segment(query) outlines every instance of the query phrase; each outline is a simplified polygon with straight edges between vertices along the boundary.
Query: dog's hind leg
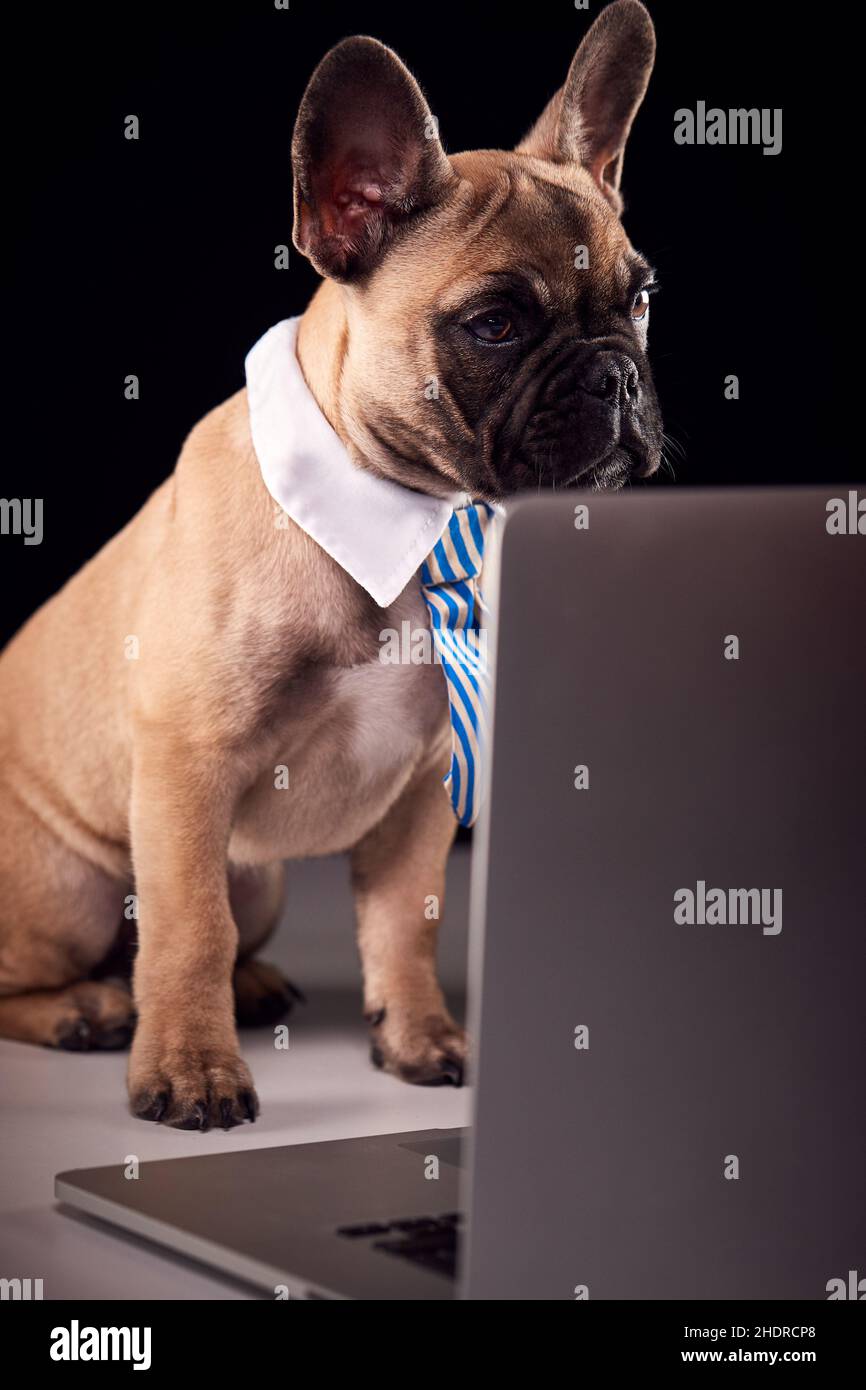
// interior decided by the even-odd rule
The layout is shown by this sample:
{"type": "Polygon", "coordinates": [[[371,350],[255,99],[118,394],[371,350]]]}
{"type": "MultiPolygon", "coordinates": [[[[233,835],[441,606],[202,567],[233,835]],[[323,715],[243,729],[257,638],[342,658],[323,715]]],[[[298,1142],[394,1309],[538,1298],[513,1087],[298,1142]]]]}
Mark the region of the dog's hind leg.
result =
{"type": "Polygon", "coordinates": [[[119,1047],[129,1040],[135,1016],[130,993],[119,981],[88,978],[108,953],[122,921],[126,886],[71,848],[7,788],[0,787],[0,1037],[78,1050],[119,1047]]]}
{"type": "Polygon", "coordinates": [[[85,981],[62,989],[36,991],[0,998],[0,1036],[14,1040],[45,1045],[73,1051],[112,1050],[126,1047],[130,1042],[134,1027],[134,1010],[130,992],[117,983],[85,981]]]}
{"type": "Polygon", "coordinates": [[[275,1023],[285,1016],[296,1001],[303,998],[300,992],[275,966],[255,958],[254,953],[270,937],[280,918],[284,902],[285,866],[280,862],[260,867],[231,867],[229,873],[230,902],[239,933],[238,957],[233,976],[236,1019],[241,1026],[264,1026],[275,1023]]]}

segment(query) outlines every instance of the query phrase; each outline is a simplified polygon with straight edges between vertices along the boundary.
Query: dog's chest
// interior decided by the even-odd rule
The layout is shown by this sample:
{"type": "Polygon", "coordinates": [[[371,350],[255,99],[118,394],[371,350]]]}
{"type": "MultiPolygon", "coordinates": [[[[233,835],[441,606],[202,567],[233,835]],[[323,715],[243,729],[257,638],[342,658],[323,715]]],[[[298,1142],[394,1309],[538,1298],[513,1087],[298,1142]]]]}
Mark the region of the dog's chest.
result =
{"type": "MultiPolygon", "coordinates": [[[[392,641],[379,649],[389,654],[349,668],[318,669],[294,683],[269,742],[269,761],[238,809],[230,851],[231,858],[250,862],[333,853],[349,848],[378,823],[420,764],[435,760],[447,767],[451,738],[445,675],[438,664],[413,662],[411,644],[392,641]]],[[[413,631],[426,624],[426,609],[413,603],[383,617],[383,631],[401,632],[401,623],[408,620],[413,631]]]]}

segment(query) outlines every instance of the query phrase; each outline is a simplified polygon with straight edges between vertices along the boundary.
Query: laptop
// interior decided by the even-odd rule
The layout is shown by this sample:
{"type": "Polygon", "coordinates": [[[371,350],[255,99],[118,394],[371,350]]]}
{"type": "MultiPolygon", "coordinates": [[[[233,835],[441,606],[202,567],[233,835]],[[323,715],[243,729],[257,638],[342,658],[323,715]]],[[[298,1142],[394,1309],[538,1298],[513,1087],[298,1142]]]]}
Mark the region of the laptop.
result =
{"type": "Polygon", "coordinates": [[[476,1050],[472,1129],[436,1130],[152,1162],[146,1182],[127,1183],[119,1165],[57,1175],[59,1200],[248,1282],[270,1297],[418,1299],[827,1299],[829,1282],[861,1267],[866,1246],[864,1065],[866,704],[866,503],[848,488],[548,495],[511,506],[495,566],[496,696],[486,804],[473,849],[470,1003],[476,1050]]]}

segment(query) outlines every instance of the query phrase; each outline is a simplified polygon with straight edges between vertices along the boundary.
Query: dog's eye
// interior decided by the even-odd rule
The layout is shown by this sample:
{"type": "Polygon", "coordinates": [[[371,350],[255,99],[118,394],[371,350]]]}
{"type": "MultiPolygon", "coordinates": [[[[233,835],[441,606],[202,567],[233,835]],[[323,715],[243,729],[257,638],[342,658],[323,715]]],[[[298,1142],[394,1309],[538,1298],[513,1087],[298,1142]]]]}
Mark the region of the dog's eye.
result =
{"type": "Polygon", "coordinates": [[[467,327],[474,337],[483,342],[497,344],[514,341],[516,337],[513,321],[506,312],[494,312],[480,315],[469,321],[467,327]]]}
{"type": "Polygon", "coordinates": [[[650,297],[648,289],[642,289],[635,297],[632,305],[631,312],[633,319],[640,320],[646,318],[649,311],[650,297]]]}

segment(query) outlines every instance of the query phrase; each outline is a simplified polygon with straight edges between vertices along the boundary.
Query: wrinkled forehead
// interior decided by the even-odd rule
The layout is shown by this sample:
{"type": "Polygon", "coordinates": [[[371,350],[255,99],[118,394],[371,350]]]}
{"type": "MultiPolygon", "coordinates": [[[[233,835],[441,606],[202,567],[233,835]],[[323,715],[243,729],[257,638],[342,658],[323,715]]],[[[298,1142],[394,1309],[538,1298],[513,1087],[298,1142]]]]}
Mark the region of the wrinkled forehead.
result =
{"type": "Polygon", "coordinates": [[[411,296],[444,310],[457,306],[487,278],[493,290],[498,276],[519,274],[525,278],[541,302],[552,310],[569,307],[584,293],[625,294],[637,258],[617,217],[584,169],[571,165],[556,165],[530,157],[494,152],[475,152],[450,157],[460,181],[445,205],[426,220],[418,234],[408,238],[396,256],[386,259],[387,273],[403,277],[404,305],[408,283],[414,285],[411,296]]]}

